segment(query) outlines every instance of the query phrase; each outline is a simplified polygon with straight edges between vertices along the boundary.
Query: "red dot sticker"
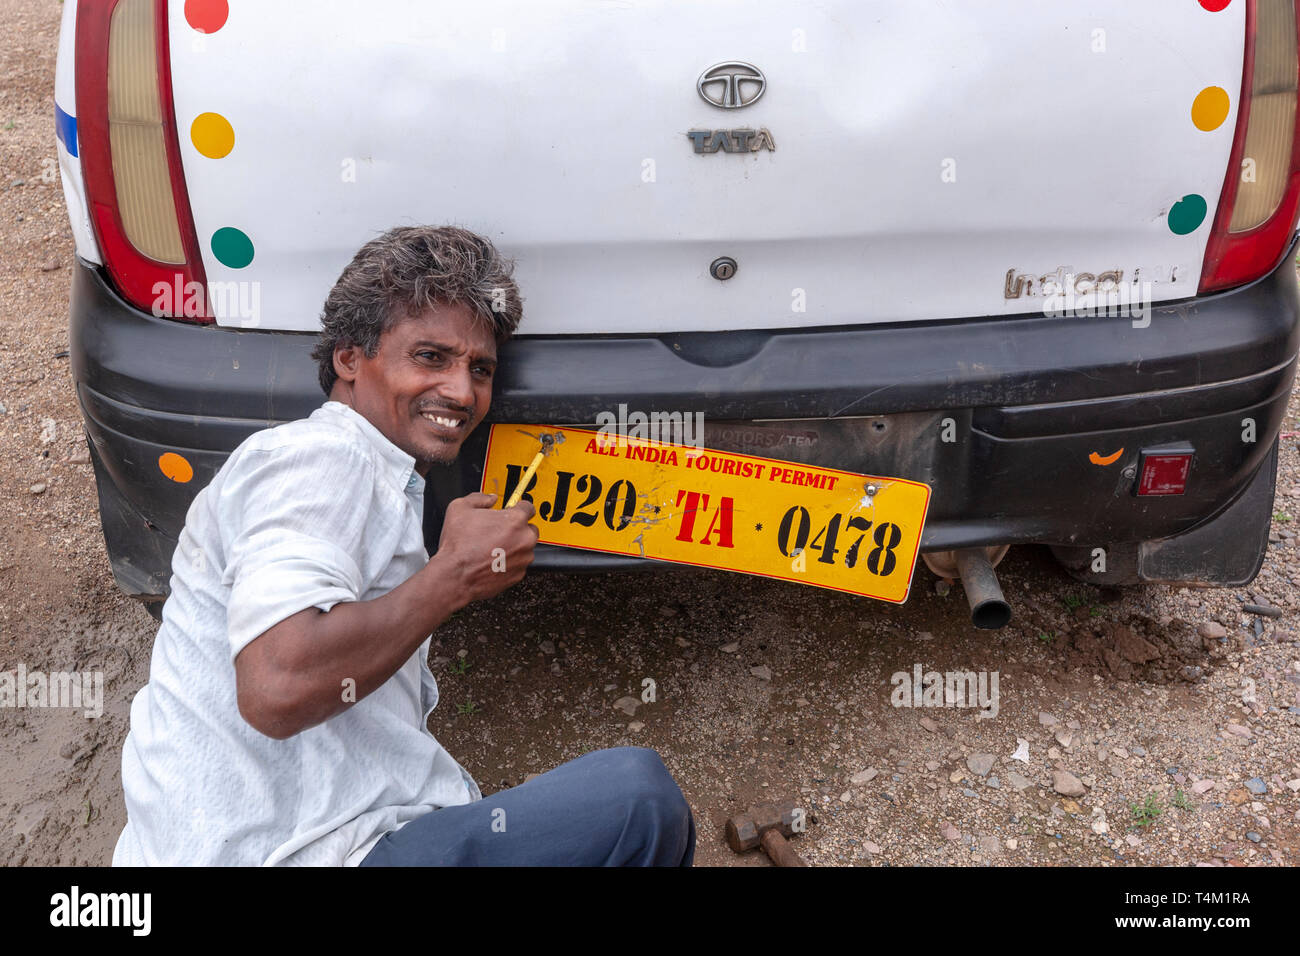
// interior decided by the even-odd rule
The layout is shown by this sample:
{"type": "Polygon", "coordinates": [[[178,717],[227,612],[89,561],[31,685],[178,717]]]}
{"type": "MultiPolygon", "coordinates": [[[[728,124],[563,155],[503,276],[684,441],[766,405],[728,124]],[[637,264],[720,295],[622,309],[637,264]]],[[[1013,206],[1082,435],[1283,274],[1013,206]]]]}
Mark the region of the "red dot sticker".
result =
{"type": "Polygon", "coordinates": [[[184,7],[185,18],[191,27],[199,32],[209,34],[217,32],[226,22],[229,12],[228,0],[186,0],[184,7]]]}
{"type": "Polygon", "coordinates": [[[1231,0],[1199,0],[1201,6],[1206,10],[1210,12],[1220,12],[1228,6],[1231,0]]]}

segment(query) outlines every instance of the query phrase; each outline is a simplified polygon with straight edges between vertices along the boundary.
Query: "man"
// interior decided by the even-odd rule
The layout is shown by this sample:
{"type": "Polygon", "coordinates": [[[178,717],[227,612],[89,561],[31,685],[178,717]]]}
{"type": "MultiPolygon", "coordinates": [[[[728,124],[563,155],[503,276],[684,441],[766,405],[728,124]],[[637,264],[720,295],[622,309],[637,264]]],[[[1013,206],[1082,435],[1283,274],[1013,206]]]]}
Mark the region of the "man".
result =
{"type": "Polygon", "coordinates": [[[431,632],[469,602],[495,596],[524,577],[537,537],[529,503],[503,511],[493,495],[471,494],[448,505],[436,555],[429,557],[421,535],[424,481],[431,466],[449,464],[488,410],[499,345],[511,336],[523,312],[510,267],[487,240],[457,228],[402,227],[364,245],[326,298],[316,357],[327,402],[306,418],[256,433],[241,444],[191,506],[174,555],[171,591],[154,647],[149,681],[133,701],[122,772],[128,820],[114,852],[114,864],[615,864],[690,865],[695,839],[690,810],[655,752],[638,747],[594,752],[484,801],[472,778],[435,740],[425,724],[438,688],[426,664],[431,632]],[[493,570],[493,549],[504,551],[505,571],[493,570]]]}

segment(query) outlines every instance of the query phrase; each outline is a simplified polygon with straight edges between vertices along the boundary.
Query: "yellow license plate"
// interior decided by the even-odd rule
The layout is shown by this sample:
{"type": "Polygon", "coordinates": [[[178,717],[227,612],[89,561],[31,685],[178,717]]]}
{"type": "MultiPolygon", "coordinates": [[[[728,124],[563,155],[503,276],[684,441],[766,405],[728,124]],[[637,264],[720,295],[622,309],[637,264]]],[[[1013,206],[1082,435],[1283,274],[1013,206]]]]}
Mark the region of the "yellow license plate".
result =
{"type": "Polygon", "coordinates": [[[498,508],[507,502],[540,448],[539,435],[562,436],[539,466],[524,495],[538,509],[534,519],[544,543],[748,573],[849,592],[896,603],[905,602],[917,557],[930,494],[929,485],[904,479],[864,475],[817,466],[554,426],[499,424],[491,428],[481,490],[499,495],[498,508]]]}

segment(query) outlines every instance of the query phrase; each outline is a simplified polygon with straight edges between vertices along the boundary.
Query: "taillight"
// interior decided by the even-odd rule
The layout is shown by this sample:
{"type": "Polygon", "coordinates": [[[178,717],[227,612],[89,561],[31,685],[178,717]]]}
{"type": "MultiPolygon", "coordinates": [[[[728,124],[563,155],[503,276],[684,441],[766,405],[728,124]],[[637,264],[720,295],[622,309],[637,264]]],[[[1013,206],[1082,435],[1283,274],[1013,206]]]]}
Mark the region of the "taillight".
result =
{"type": "Polygon", "coordinates": [[[1238,108],[1235,137],[1227,175],[1205,255],[1200,285],[1201,294],[1255,280],[1274,268],[1290,244],[1300,208],[1300,130],[1297,126],[1297,91],[1300,86],[1300,42],[1296,0],[1246,0],[1246,40],[1242,87],[1238,108]]]}
{"type": "Polygon", "coordinates": [[[207,301],[205,277],[187,197],[174,118],[171,89],[166,0],[80,0],[77,11],[76,46],[76,89],[81,160],[91,218],[106,268],[124,299],[154,314],[211,323],[207,301]]]}

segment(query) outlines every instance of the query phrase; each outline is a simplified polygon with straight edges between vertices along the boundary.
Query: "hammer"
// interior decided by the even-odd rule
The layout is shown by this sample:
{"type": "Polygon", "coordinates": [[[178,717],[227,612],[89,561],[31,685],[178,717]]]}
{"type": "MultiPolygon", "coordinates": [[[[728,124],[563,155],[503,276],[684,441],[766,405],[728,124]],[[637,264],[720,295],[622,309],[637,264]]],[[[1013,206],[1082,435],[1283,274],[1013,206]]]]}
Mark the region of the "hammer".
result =
{"type": "Polygon", "coordinates": [[[726,822],[726,839],[731,848],[739,854],[760,846],[776,866],[804,867],[809,866],[785,839],[795,833],[796,808],[790,803],[777,805],[766,804],[754,807],[746,813],[733,816],[726,822]]]}

